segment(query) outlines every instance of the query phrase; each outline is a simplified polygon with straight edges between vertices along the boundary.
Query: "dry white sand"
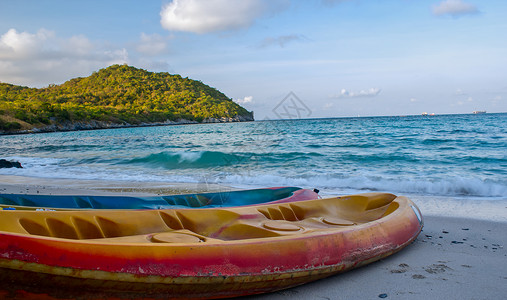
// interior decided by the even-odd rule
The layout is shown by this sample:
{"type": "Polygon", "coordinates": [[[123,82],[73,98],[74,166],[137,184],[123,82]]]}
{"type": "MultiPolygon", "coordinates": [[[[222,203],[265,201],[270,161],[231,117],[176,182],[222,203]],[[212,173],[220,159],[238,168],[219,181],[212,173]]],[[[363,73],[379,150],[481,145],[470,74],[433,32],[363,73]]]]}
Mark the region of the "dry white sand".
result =
{"type": "Polygon", "coordinates": [[[392,256],[364,267],[290,289],[263,295],[247,297],[242,299],[382,299],[458,299],[462,300],[473,299],[507,299],[507,223],[447,217],[426,216],[424,230],[414,243],[392,256]]]}
{"type": "MultiPolygon", "coordinates": [[[[424,229],[415,242],[396,254],[367,266],[298,287],[269,294],[246,297],[241,299],[434,299],[507,299],[507,200],[477,201],[428,197],[416,197],[414,200],[422,210],[425,223],[424,229]]],[[[38,179],[10,176],[0,176],[0,193],[103,195],[117,194],[144,195],[182,193],[211,190],[216,191],[232,190],[232,188],[219,185],[204,184],[148,183],[105,182],[68,180],[38,179]]]]}

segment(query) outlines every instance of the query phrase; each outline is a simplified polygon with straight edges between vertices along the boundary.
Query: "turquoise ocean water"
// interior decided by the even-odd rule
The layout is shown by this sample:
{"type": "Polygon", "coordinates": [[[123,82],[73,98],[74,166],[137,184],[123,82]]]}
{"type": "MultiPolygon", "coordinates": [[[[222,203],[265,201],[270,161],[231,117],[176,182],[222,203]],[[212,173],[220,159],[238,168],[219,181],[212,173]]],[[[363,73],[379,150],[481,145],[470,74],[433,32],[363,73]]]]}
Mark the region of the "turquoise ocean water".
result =
{"type": "Polygon", "coordinates": [[[159,182],[197,182],[216,183],[240,187],[257,187],[291,185],[324,190],[328,193],[383,191],[413,195],[429,195],[459,197],[472,197],[476,199],[507,199],[507,114],[482,114],[478,115],[459,115],[317,119],[306,119],[241,123],[183,125],[69,132],[0,136],[0,158],[19,160],[24,169],[0,169],[0,175],[14,175],[30,177],[159,182]]]}

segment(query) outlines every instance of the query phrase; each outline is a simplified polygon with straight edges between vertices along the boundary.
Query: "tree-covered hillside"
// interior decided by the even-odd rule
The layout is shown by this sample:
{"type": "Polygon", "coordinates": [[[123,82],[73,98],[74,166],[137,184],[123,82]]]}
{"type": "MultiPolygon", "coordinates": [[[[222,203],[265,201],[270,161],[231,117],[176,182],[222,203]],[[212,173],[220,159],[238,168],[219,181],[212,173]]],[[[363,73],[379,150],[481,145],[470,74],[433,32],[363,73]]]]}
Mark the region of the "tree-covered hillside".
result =
{"type": "Polygon", "coordinates": [[[198,81],[167,73],[156,73],[124,65],[114,65],[94,73],[88,77],[72,79],[60,85],[51,85],[46,88],[31,88],[4,83],[0,83],[0,132],[14,132],[39,128],[59,128],[75,123],[90,124],[115,125],[133,125],[181,120],[202,122],[212,120],[253,120],[253,114],[235,103],[221,92],[198,81]]]}

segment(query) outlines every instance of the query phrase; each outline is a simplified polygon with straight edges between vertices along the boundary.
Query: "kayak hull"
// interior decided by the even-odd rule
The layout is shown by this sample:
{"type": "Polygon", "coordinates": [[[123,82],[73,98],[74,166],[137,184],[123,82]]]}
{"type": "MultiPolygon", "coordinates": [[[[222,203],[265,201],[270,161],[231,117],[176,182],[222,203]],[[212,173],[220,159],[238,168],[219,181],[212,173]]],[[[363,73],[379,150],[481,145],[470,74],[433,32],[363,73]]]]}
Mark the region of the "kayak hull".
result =
{"type": "MultiPolygon", "coordinates": [[[[56,233],[48,226],[49,236],[26,234],[6,230],[0,231],[0,289],[7,293],[20,293],[26,296],[43,294],[50,298],[71,298],[88,293],[86,298],[211,298],[230,297],[269,292],[287,288],[332,275],[378,260],[402,249],[417,237],[423,225],[418,209],[409,199],[388,194],[375,194],[316,200],[229,209],[138,211],[136,215],[147,226],[152,228],[149,233],[90,239],[62,238],[63,232],[56,233]],[[156,215],[171,227],[173,231],[160,233],[155,223],[149,225],[144,221],[156,215]],[[166,219],[169,214],[175,214],[184,225],[179,229],[166,219]],[[290,209],[295,216],[290,216],[285,209],[290,209]]],[[[119,225],[122,221],[116,216],[91,211],[75,212],[43,212],[46,216],[36,216],[27,212],[18,211],[9,217],[23,225],[29,215],[34,222],[44,219],[47,224],[68,218],[103,220],[108,217],[119,225]]],[[[105,222],[97,221],[103,228],[105,222]]]]}
{"type": "Polygon", "coordinates": [[[318,199],[319,195],[314,191],[297,187],[273,187],[268,188],[191,194],[137,197],[133,196],[100,196],[78,195],[54,195],[10,194],[0,194],[0,209],[12,207],[18,209],[42,208],[61,209],[161,209],[184,208],[202,208],[225,207],[252,205],[257,205],[267,203],[279,203],[305,200],[318,199]]]}

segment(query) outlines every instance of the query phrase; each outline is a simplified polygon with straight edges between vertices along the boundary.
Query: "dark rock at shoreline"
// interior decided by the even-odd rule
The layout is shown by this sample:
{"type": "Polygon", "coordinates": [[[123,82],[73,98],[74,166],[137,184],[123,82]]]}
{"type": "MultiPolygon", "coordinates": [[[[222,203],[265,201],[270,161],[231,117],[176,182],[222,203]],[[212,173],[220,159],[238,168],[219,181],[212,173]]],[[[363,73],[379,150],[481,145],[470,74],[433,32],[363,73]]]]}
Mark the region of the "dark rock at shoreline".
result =
{"type": "Polygon", "coordinates": [[[0,159],[0,168],[22,168],[21,163],[16,161],[8,161],[4,159],[0,159]]]}

